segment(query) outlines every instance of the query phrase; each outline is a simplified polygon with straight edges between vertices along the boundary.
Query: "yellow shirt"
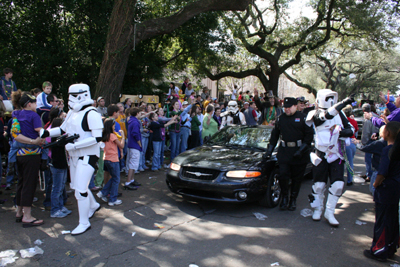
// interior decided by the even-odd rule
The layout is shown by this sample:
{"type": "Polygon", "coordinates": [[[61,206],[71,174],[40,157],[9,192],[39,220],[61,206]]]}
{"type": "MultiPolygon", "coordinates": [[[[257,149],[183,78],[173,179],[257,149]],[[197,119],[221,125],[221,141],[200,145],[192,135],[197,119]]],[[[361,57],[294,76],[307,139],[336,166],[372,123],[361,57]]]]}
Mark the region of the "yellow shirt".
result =
{"type": "Polygon", "coordinates": [[[123,115],[120,114],[116,120],[120,125],[122,131],[123,129],[124,135],[125,133],[125,137],[127,137],[126,120],[126,116],[124,115],[123,115]]]}

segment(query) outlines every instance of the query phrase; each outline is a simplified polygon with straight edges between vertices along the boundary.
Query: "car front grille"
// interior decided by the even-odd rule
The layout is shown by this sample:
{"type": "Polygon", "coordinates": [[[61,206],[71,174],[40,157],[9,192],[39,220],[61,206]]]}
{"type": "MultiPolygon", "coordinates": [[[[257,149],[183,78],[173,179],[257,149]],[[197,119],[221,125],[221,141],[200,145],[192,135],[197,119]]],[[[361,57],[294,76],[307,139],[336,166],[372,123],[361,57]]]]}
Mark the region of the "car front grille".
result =
{"type": "Polygon", "coordinates": [[[190,167],[183,167],[182,170],[182,174],[183,178],[193,179],[202,180],[206,180],[208,181],[216,179],[220,173],[220,171],[218,170],[208,169],[204,168],[190,167]]]}

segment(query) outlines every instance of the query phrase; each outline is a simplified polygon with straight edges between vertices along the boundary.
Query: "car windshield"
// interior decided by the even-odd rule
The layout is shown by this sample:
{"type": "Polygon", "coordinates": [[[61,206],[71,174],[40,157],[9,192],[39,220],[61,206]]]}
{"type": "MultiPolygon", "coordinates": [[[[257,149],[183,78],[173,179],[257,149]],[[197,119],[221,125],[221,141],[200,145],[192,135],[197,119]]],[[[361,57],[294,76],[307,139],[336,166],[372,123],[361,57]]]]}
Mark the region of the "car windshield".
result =
{"type": "Polygon", "coordinates": [[[266,149],[269,143],[271,132],[273,128],[265,126],[252,127],[234,126],[229,126],[224,128],[220,131],[215,134],[208,140],[207,144],[215,145],[236,146],[249,147],[251,148],[266,149]]]}
{"type": "Polygon", "coordinates": [[[356,109],[352,111],[354,112],[353,113],[355,117],[363,117],[364,113],[362,109],[356,109]]]}

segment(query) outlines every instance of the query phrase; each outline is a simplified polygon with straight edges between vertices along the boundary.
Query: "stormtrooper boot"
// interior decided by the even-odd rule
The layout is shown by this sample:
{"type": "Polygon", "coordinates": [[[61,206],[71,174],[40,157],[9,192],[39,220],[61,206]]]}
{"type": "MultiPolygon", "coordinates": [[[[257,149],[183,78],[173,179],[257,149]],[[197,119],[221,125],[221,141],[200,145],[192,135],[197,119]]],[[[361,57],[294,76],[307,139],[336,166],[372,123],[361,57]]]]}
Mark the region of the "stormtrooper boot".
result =
{"type": "Polygon", "coordinates": [[[89,189],[88,192],[88,196],[90,203],[89,213],[88,218],[91,219],[97,211],[99,211],[101,207],[100,205],[95,199],[91,191],[89,189]]]}
{"type": "Polygon", "coordinates": [[[79,220],[79,224],[71,233],[71,235],[78,235],[82,234],[91,228],[91,225],[89,221],[90,201],[88,197],[86,196],[87,197],[80,196],[78,199],[79,220]]]}
{"type": "Polygon", "coordinates": [[[339,225],[339,223],[334,216],[335,208],[339,198],[338,196],[335,196],[331,194],[328,194],[327,202],[326,205],[326,209],[324,215],[325,219],[328,221],[331,226],[338,227],[339,225]]]}
{"type": "Polygon", "coordinates": [[[312,194],[316,200],[317,198],[318,200],[319,205],[316,207],[315,207],[313,212],[312,219],[315,221],[320,221],[321,219],[322,214],[324,209],[324,195],[322,194],[312,194]]]}

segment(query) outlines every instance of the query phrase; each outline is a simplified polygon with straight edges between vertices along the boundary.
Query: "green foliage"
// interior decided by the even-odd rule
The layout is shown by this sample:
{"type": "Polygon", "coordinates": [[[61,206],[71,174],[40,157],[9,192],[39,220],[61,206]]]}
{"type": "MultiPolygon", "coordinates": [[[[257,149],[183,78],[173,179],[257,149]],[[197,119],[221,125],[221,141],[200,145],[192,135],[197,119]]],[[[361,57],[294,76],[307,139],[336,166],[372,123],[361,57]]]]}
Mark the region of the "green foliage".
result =
{"type": "Polygon", "coordinates": [[[41,88],[41,84],[46,80],[51,81],[53,85],[53,91],[60,96],[66,97],[67,88],[71,83],[82,82],[88,83],[93,89],[102,59],[107,29],[107,24],[112,7],[112,1],[102,1],[101,5],[96,0],[75,1],[71,0],[55,1],[27,1],[17,0],[15,1],[6,1],[0,9],[0,23],[4,25],[0,42],[2,61],[1,68],[10,67],[14,69],[14,79],[18,87],[23,90],[29,90],[36,87],[41,88]]]}
{"type": "MultiPolygon", "coordinates": [[[[2,38],[0,38],[0,52],[2,56],[2,63],[0,68],[11,67],[14,71],[14,80],[19,88],[23,90],[29,90],[36,87],[40,88],[43,81],[47,80],[52,82],[54,92],[61,96],[66,97],[67,89],[71,84],[81,82],[89,84],[93,95],[103,57],[109,21],[113,6],[113,1],[81,0],[49,0],[43,1],[27,0],[5,0],[0,5],[0,22],[2,26],[2,38]]],[[[225,42],[225,34],[219,23],[220,12],[209,12],[197,16],[190,20],[177,30],[170,34],[157,37],[140,43],[131,53],[123,86],[123,93],[135,94],[140,93],[149,93],[165,80],[165,68],[178,72],[185,70],[190,64],[198,59],[212,54],[221,49],[233,54],[236,47],[230,43],[225,42]]],[[[126,1],[131,4],[136,3],[136,15],[133,22],[139,23],[149,19],[168,16],[180,10],[191,1],[176,0],[154,1],[126,1]]]]}

